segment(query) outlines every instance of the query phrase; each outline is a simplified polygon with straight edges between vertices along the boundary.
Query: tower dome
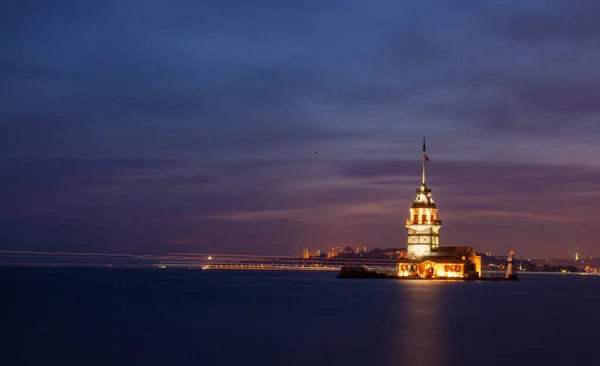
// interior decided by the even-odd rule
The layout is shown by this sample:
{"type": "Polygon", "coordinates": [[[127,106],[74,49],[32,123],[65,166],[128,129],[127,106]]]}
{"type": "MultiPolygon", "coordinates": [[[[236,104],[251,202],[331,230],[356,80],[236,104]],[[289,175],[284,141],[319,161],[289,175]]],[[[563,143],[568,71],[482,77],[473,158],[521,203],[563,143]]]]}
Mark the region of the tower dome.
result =
{"type": "Polygon", "coordinates": [[[417,196],[411,207],[412,208],[430,208],[435,209],[436,205],[432,198],[431,189],[424,184],[422,184],[416,191],[417,196]]]}

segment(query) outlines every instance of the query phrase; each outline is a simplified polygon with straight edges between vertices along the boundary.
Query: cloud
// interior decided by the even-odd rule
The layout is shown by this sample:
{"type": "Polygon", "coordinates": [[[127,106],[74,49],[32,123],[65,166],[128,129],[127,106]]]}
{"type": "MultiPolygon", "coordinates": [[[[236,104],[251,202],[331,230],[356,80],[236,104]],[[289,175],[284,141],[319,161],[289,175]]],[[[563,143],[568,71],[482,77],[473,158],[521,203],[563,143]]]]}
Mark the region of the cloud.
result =
{"type": "Polygon", "coordinates": [[[295,210],[272,210],[248,212],[235,212],[228,214],[217,214],[200,217],[198,219],[233,220],[251,221],[274,220],[297,219],[303,220],[306,217],[305,214],[308,210],[300,209],[295,210]]]}
{"type": "Polygon", "coordinates": [[[481,211],[477,212],[477,216],[481,215],[491,217],[505,217],[519,219],[527,221],[533,221],[547,223],[551,222],[564,223],[580,223],[583,221],[592,221],[592,219],[588,217],[572,217],[557,215],[536,214],[530,213],[519,212],[501,211],[481,211]]]}
{"type": "MultiPolygon", "coordinates": [[[[128,247],[149,246],[158,250],[172,240],[190,241],[207,250],[222,246],[232,250],[297,251],[308,242],[328,247],[331,242],[363,241],[373,245],[402,239],[403,220],[419,180],[420,139],[427,135],[432,161],[429,180],[443,217],[448,217],[447,240],[477,244],[479,236],[500,230],[527,236],[532,225],[542,234],[530,240],[557,254],[566,243],[557,228],[562,220],[585,231],[578,223],[596,215],[594,188],[598,181],[597,100],[600,94],[593,80],[598,76],[596,37],[600,29],[595,20],[600,9],[593,0],[571,3],[538,1],[398,3],[382,1],[365,8],[363,2],[239,2],[204,3],[184,0],[175,4],[112,1],[76,3],[57,1],[52,6],[10,3],[10,17],[1,22],[0,75],[0,152],[4,208],[0,210],[7,243],[76,247],[81,241],[100,248],[107,243],[128,247]]],[[[491,238],[489,246],[502,249],[509,237],[491,238]]]]}

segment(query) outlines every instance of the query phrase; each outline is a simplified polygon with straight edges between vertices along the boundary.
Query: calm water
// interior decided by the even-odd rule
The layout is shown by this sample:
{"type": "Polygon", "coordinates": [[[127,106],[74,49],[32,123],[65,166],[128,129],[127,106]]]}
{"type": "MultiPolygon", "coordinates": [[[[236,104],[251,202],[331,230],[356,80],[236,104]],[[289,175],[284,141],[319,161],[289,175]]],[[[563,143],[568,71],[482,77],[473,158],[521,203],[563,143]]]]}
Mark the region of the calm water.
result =
{"type": "Polygon", "coordinates": [[[599,364],[598,348],[600,317],[600,278],[580,277],[528,276],[518,283],[506,282],[454,283],[382,280],[343,280],[333,278],[334,273],[253,272],[203,272],[196,270],[26,268],[0,268],[2,297],[0,316],[3,365],[426,365],[504,365],[510,360],[513,365],[552,365],[599,364]]]}

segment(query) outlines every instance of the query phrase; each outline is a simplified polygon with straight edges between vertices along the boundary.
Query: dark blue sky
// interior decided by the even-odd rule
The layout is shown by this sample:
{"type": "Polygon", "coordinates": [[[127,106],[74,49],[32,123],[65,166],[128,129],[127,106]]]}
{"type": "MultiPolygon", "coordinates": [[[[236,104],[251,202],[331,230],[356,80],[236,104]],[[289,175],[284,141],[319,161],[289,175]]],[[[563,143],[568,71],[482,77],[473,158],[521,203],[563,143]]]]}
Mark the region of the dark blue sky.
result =
{"type": "Polygon", "coordinates": [[[428,138],[430,185],[444,221],[441,245],[469,245],[503,255],[511,248],[526,256],[570,256],[578,245],[583,256],[600,256],[596,224],[600,215],[600,148],[597,143],[600,136],[600,3],[596,1],[285,1],[14,1],[3,2],[0,13],[0,249],[22,249],[159,253],[180,251],[221,253],[300,254],[303,247],[325,250],[334,246],[402,247],[405,242],[404,222],[420,178],[419,160],[422,135],[428,138]]]}

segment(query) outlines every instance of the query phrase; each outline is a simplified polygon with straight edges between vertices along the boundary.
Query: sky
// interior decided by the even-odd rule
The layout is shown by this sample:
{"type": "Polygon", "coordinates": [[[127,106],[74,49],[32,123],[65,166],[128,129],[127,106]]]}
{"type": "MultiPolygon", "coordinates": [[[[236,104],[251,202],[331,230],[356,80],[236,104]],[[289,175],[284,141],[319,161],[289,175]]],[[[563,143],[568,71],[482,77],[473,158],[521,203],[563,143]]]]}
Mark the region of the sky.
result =
{"type": "Polygon", "coordinates": [[[8,0],[0,8],[0,249],[124,253],[226,253],[300,256],[302,249],[329,251],[332,246],[406,247],[405,220],[419,184],[422,137],[427,137],[428,179],[442,222],[440,245],[472,247],[504,256],[511,249],[526,257],[571,257],[578,245],[581,257],[600,256],[597,226],[600,216],[600,22],[600,3],[594,0],[562,1],[545,0],[463,1],[432,0],[416,2],[390,0],[266,1],[8,0]]]}

